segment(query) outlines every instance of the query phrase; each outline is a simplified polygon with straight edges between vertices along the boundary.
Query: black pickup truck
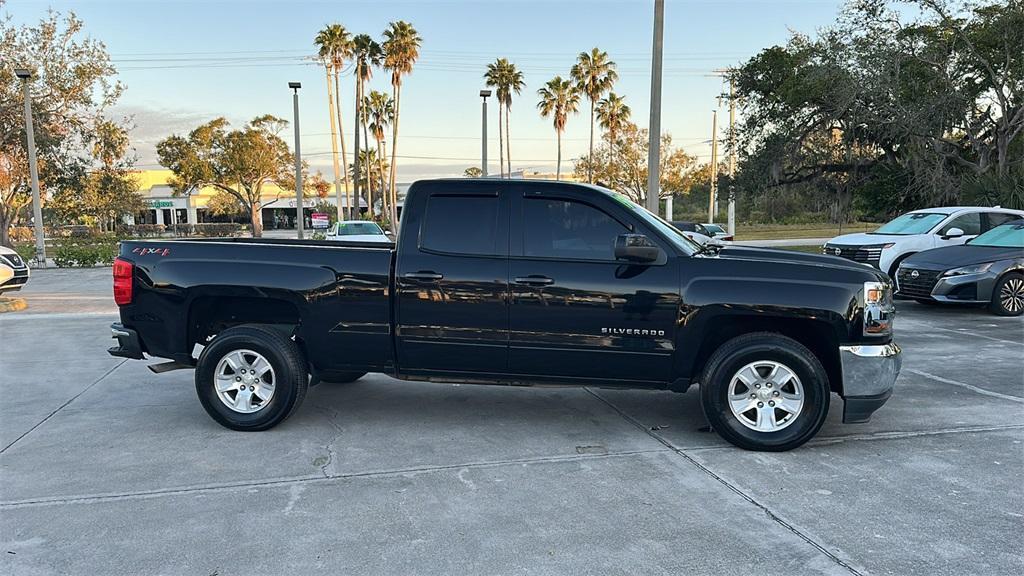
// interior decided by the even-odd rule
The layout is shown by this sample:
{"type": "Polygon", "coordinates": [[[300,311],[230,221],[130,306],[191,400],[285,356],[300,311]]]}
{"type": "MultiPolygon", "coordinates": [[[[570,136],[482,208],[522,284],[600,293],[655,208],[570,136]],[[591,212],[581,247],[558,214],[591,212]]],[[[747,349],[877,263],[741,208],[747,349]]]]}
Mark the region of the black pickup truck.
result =
{"type": "Polygon", "coordinates": [[[888,399],[901,365],[900,349],[892,340],[893,309],[890,279],[882,272],[837,257],[734,246],[698,246],[665,222],[620,194],[599,187],[546,181],[449,179],[416,182],[409,191],[396,245],[260,239],[123,241],[113,269],[115,299],[120,307],[120,322],[113,325],[114,356],[142,359],[145,354],[170,360],[152,369],[195,368],[195,385],[202,405],[218,423],[236,430],[267,430],[296,411],[311,384],[353,381],[371,371],[409,380],[520,385],[568,385],[684,391],[698,383],[706,419],[722,437],[741,448],[779,451],[796,447],[813,437],[824,423],[833,391],[844,399],[844,422],[863,422],[888,399]]]}

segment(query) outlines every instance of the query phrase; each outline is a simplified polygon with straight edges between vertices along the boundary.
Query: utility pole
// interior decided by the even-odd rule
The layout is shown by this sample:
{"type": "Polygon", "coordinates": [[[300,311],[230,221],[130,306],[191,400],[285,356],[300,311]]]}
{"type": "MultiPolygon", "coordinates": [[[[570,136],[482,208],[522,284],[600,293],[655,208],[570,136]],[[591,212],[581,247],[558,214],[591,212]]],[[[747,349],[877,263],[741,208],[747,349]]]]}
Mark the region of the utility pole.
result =
{"type": "MultiPolygon", "coordinates": [[[[296,220],[297,228],[297,238],[301,240],[304,236],[304,213],[303,188],[301,166],[300,132],[299,119],[299,104],[298,91],[301,87],[301,83],[297,82],[288,82],[289,88],[293,89],[293,101],[295,148],[295,174],[296,204],[297,216],[296,220]]],[[[339,209],[338,216],[341,217],[340,202],[340,192],[339,194],[339,209]]]]}
{"type": "Polygon", "coordinates": [[[658,214],[660,187],[660,137],[663,51],[664,13],[664,0],[655,0],[654,27],[653,35],[649,135],[648,176],[646,204],[645,208],[653,214],[658,214]]]}
{"type": "Polygon", "coordinates": [[[481,166],[481,171],[483,178],[488,176],[488,156],[487,126],[488,122],[487,111],[487,98],[492,94],[491,90],[483,89],[478,93],[482,99],[482,143],[481,166]]]}
{"type": "Polygon", "coordinates": [[[38,177],[37,155],[34,138],[34,130],[31,105],[30,80],[32,75],[29,69],[15,69],[15,75],[23,81],[23,88],[27,143],[27,151],[30,173],[30,182],[32,191],[34,230],[36,242],[36,251],[35,257],[37,265],[43,269],[47,266],[42,214],[41,209],[41,198],[38,177]]]}
{"type": "Polygon", "coordinates": [[[718,162],[717,153],[717,110],[713,110],[712,148],[710,184],[709,211],[708,223],[714,223],[718,210],[717,185],[718,162]]]}

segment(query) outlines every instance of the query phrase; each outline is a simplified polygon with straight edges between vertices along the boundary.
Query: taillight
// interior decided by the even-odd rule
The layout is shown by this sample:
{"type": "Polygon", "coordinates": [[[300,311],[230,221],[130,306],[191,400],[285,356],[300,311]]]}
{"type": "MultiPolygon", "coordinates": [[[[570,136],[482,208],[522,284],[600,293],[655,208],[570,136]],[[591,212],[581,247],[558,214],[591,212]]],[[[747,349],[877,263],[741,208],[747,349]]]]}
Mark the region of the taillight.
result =
{"type": "Polygon", "coordinates": [[[119,258],[115,258],[113,265],[113,291],[115,303],[120,306],[127,305],[132,302],[133,294],[133,271],[134,267],[132,263],[126,260],[119,258]]]}

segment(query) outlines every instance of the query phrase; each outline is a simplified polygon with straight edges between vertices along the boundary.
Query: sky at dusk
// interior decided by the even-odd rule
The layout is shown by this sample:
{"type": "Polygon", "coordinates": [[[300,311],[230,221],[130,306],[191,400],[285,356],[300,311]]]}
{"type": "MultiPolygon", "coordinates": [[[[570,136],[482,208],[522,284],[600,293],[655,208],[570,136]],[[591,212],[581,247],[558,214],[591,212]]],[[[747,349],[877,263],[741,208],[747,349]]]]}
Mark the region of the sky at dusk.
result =
{"type": "MultiPolygon", "coordinates": [[[[290,81],[300,81],[302,153],[313,169],[330,174],[330,142],[324,69],[309,57],[316,53],[311,39],[326,23],[341,22],[352,34],[367,33],[379,39],[390,20],[407,20],[423,37],[420,60],[403,84],[398,164],[399,180],[461,174],[466,167],[480,165],[480,91],[486,64],[506,56],[524,72],[526,87],[512,104],[511,140],[514,169],[554,171],[555,135],[550,119],[542,119],[536,111],[537,89],[557,74],[566,78],[577,54],[596,46],[608,52],[621,74],[614,91],[625,96],[638,126],[648,125],[653,1],[580,1],[260,2],[126,2],[81,0],[74,2],[8,1],[1,10],[13,16],[15,24],[37,23],[49,8],[64,12],[72,9],[85,23],[87,34],[106,43],[126,92],[112,114],[134,116],[133,137],[141,168],[157,168],[154,143],[172,133],[182,133],[219,115],[239,124],[266,112],[292,120],[290,81]]],[[[689,153],[707,162],[710,155],[711,117],[724,84],[712,71],[742,62],[762,49],[786,41],[793,32],[810,33],[833,22],[842,2],[828,1],[740,1],[696,2],[668,0],[666,4],[663,110],[662,129],[689,153]]],[[[563,139],[563,158],[570,159],[586,153],[589,111],[585,100],[578,115],[570,118],[563,139]]],[[[351,72],[341,78],[347,141],[351,149],[354,83],[351,72]]],[[[497,106],[490,105],[490,171],[497,172],[497,106]]],[[[378,69],[371,88],[390,92],[389,75],[378,69]]],[[[723,107],[719,127],[723,128],[727,113],[723,107]]],[[[562,169],[572,171],[568,159],[562,169]]]]}

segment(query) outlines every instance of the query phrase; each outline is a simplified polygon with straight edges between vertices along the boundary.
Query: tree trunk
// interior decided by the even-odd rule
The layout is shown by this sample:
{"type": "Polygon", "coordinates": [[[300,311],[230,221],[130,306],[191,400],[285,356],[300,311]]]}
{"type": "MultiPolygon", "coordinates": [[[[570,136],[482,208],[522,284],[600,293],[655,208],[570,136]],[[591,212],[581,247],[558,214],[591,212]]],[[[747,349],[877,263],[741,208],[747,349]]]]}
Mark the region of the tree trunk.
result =
{"type": "MultiPolygon", "coordinates": [[[[373,188],[372,177],[372,167],[367,167],[366,183],[367,191],[367,198],[368,208],[372,221],[373,217],[373,196],[372,192],[373,188]]],[[[360,121],[362,125],[364,145],[366,150],[369,151],[369,141],[370,143],[368,128],[364,113],[360,113],[360,121]]],[[[360,85],[360,96],[361,103],[365,96],[365,84],[361,80],[360,85]]],[[[383,160],[379,155],[377,160],[383,160]]]]}
{"type": "Polygon", "coordinates": [[[588,157],[588,183],[593,184],[593,144],[594,124],[595,104],[593,98],[590,101],[590,125],[588,157]]]}
{"type": "Polygon", "coordinates": [[[560,180],[560,172],[562,155],[561,140],[561,131],[556,128],[557,150],[556,179],[556,181],[560,180]]]}
{"type": "Polygon", "coordinates": [[[12,247],[12,244],[10,240],[10,226],[11,228],[13,218],[9,216],[6,207],[0,207],[0,245],[12,247]]]}
{"type": "Polygon", "coordinates": [[[345,185],[345,195],[348,207],[347,212],[350,219],[352,216],[353,205],[352,202],[352,191],[350,183],[347,160],[347,154],[344,133],[344,125],[342,119],[342,112],[340,99],[339,78],[339,71],[335,70],[334,80],[335,86],[334,94],[335,98],[335,110],[336,110],[342,158],[343,178],[345,185]]]}
{"type": "Polygon", "coordinates": [[[505,122],[505,151],[506,153],[509,176],[510,179],[512,175],[511,162],[511,154],[510,150],[511,146],[509,126],[510,116],[511,108],[510,110],[510,105],[506,105],[505,122]]]}
{"type": "MultiPolygon", "coordinates": [[[[341,191],[340,184],[341,178],[339,170],[339,163],[337,143],[337,136],[336,117],[334,111],[334,107],[335,101],[333,91],[331,73],[330,68],[324,68],[327,72],[328,105],[329,109],[329,119],[331,136],[332,154],[337,212],[338,219],[342,220],[342,214],[341,191]]],[[[301,215],[301,211],[297,211],[297,214],[301,215]]]]}
{"type": "Polygon", "coordinates": [[[500,101],[498,102],[499,108],[499,122],[498,126],[499,130],[499,170],[501,179],[505,177],[505,165],[504,142],[504,133],[502,129],[503,123],[503,105],[500,101]]]}
{"type": "Polygon", "coordinates": [[[396,160],[400,113],[400,84],[393,84],[393,96],[395,107],[395,113],[393,122],[392,147],[390,172],[389,193],[391,205],[391,211],[390,218],[393,231],[397,233],[398,227],[397,196],[397,187],[396,183],[397,171],[396,160]]]}
{"type": "Polygon", "coordinates": [[[383,217],[385,213],[390,214],[388,198],[386,191],[385,181],[383,140],[379,139],[377,141],[377,156],[379,168],[380,185],[381,211],[381,216],[383,217]]]}
{"type": "Polygon", "coordinates": [[[356,78],[355,91],[355,111],[354,132],[353,183],[354,187],[353,192],[356,214],[361,216],[360,212],[361,204],[360,191],[362,187],[361,182],[363,178],[362,171],[366,169],[361,166],[361,143],[360,139],[361,97],[361,63],[357,61],[355,74],[356,78]]]}
{"type": "MultiPolygon", "coordinates": [[[[263,229],[261,214],[261,202],[255,200],[250,207],[250,220],[252,237],[257,238],[261,237],[263,229]]],[[[298,218],[303,218],[301,204],[297,209],[298,218]]]]}

